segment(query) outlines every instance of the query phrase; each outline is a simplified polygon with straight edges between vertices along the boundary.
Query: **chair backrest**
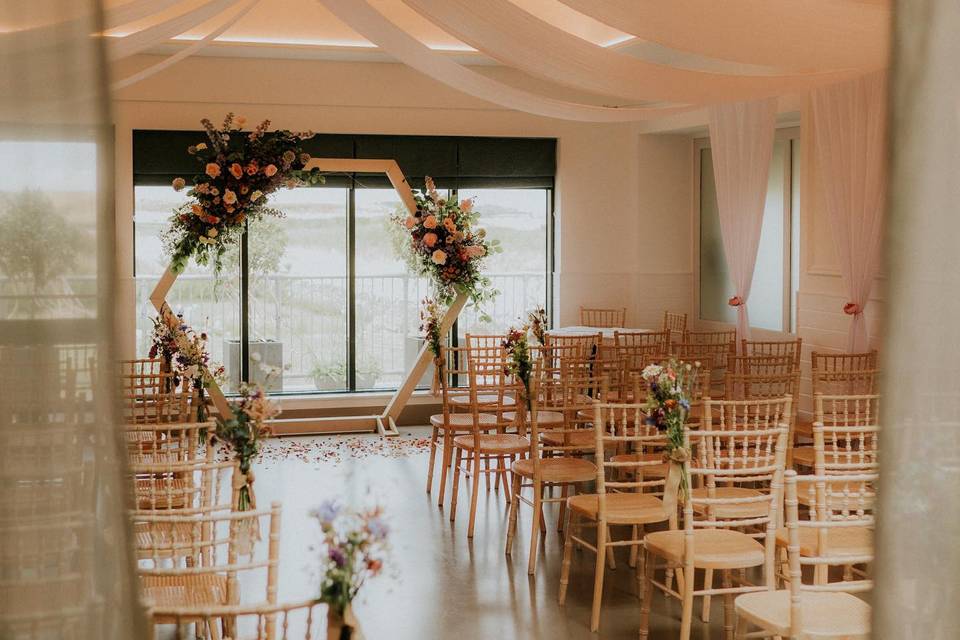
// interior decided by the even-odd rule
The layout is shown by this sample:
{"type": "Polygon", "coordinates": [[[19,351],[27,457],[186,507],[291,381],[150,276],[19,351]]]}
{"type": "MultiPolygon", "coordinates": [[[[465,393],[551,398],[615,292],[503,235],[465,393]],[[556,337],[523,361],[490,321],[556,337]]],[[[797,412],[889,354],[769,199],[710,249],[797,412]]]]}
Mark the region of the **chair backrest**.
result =
{"type": "MultiPolygon", "coordinates": [[[[197,622],[199,628],[216,628],[222,618],[228,617],[234,620],[238,631],[235,637],[239,640],[299,640],[325,637],[327,627],[326,605],[315,599],[300,602],[272,605],[263,603],[257,604],[204,608],[201,612],[194,608],[167,608],[162,611],[163,617],[174,622],[172,630],[174,640],[194,640],[193,631],[186,632],[191,623],[197,622]]],[[[147,613],[148,617],[158,616],[162,610],[149,609],[147,613]]]]}
{"type": "Polygon", "coordinates": [[[571,335],[561,334],[546,334],[546,346],[556,347],[575,346],[583,350],[590,355],[594,355],[602,343],[602,334],[598,332],[595,334],[575,334],[571,335]]]}
{"type": "Polygon", "coordinates": [[[826,354],[814,351],[811,355],[812,394],[837,395],[872,394],[877,392],[879,373],[877,366],[877,352],[874,350],[869,352],[826,354]]]}
{"type": "Polygon", "coordinates": [[[584,326],[602,328],[611,328],[624,327],[626,323],[626,308],[589,308],[580,306],[580,324],[584,326]]]}
{"type": "MultiPolygon", "coordinates": [[[[479,447],[481,413],[495,416],[496,424],[483,427],[500,431],[511,425],[505,415],[509,410],[525,414],[526,409],[520,401],[522,394],[522,382],[514,378],[508,371],[509,360],[503,349],[491,348],[470,348],[467,352],[469,390],[469,411],[474,417],[472,424],[477,447],[479,447]]],[[[525,429],[525,420],[518,419],[517,426],[521,431],[525,429]]]]}
{"type": "Polygon", "coordinates": [[[737,373],[751,375],[780,375],[798,371],[791,356],[781,355],[737,355],[728,357],[727,373],[737,373]]]}
{"type": "Polygon", "coordinates": [[[199,460],[212,461],[213,449],[209,441],[209,436],[215,429],[216,425],[214,421],[190,422],[155,424],[126,424],[122,426],[124,438],[127,448],[128,461],[132,464],[144,464],[165,465],[189,463],[199,460]]]}
{"type": "Polygon", "coordinates": [[[677,359],[690,363],[699,363],[703,371],[709,373],[709,379],[703,380],[710,396],[719,397],[724,393],[724,380],[728,367],[728,361],[731,354],[728,345],[721,343],[700,343],[676,342],[671,344],[671,354],[677,359]]]}
{"type": "Polygon", "coordinates": [[[665,330],[661,331],[614,331],[614,343],[616,347],[637,347],[654,350],[664,357],[669,354],[670,348],[670,330],[665,330]]]}
{"type": "Polygon", "coordinates": [[[236,504],[235,498],[232,494],[232,477],[238,473],[239,461],[208,462],[204,459],[195,463],[157,464],[130,463],[127,470],[134,490],[134,508],[132,513],[175,512],[182,515],[195,514],[236,504]]]}
{"type": "Polygon", "coordinates": [[[800,365],[802,349],[802,338],[798,338],[794,340],[774,341],[760,341],[742,340],[740,355],[747,356],[759,355],[778,356],[787,356],[791,358],[793,363],[794,368],[799,369],[800,365]]]}
{"type": "Polygon", "coordinates": [[[670,332],[673,335],[682,335],[686,332],[687,326],[687,313],[676,313],[668,311],[665,311],[663,321],[662,330],[670,332]]]}
{"type": "Polygon", "coordinates": [[[682,337],[682,342],[694,344],[722,344],[727,345],[732,355],[736,353],[736,329],[712,331],[685,331],[682,337]]]}
{"type": "Polygon", "coordinates": [[[821,567],[872,563],[874,556],[871,545],[863,555],[833,554],[830,542],[830,533],[852,528],[874,528],[874,518],[871,511],[857,507],[859,497],[853,493],[849,494],[850,508],[841,513],[823,508],[823,501],[815,502],[808,508],[805,519],[800,516],[798,493],[798,485],[812,487],[821,495],[825,494],[826,488],[841,480],[851,487],[856,483],[872,487],[878,478],[877,474],[864,474],[839,478],[832,476],[797,476],[795,471],[790,470],[785,473],[785,519],[788,536],[789,589],[791,593],[790,624],[792,638],[802,638],[801,600],[803,591],[863,592],[872,588],[872,581],[866,579],[831,582],[816,579],[813,585],[804,584],[802,578],[802,565],[815,566],[815,575],[821,567]],[[803,536],[802,529],[812,529],[817,533],[812,536],[803,536]],[[812,545],[802,543],[804,539],[815,541],[812,545]]]}
{"type": "Polygon", "coordinates": [[[777,398],[769,398],[734,400],[717,400],[710,398],[704,398],[704,429],[728,432],[746,431],[751,432],[760,429],[775,429],[781,426],[788,428],[793,402],[792,396],[785,395],[777,398]]]}
{"type": "Polygon", "coordinates": [[[166,371],[152,372],[149,361],[125,361],[121,366],[126,366],[133,362],[135,367],[143,367],[136,371],[121,374],[122,390],[122,414],[124,422],[131,424],[156,424],[189,420],[191,394],[178,392],[177,385],[178,379],[174,373],[166,371]]]}
{"type": "Polygon", "coordinates": [[[142,598],[146,606],[162,607],[161,595],[175,588],[183,605],[189,605],[196,594],[191,590],[213,592],[218,602],[210,603],[207,597],[202,601],[208,605],[235,605],[240,603],[239,577],[254,579],[266,573],[266,592],[262,602],[276,604],[278,578],[281,505],[275,501],[269,509],[236,511],[226,508],[196,515],[136,514],[133,519],[134,527],[147,526],[155,534],[140,540],[138,573],[140,578],[142,598]],[[268,534],[265,540],[261,534],[265,528],[268,534]]]}
{"type": "Polygon", "coordinates": [[[465,345],[469,348],[503,348],[502,344],[506,338],[506,334],[475,334],[467,333],[465,337],[465,345]]]}
{"type": "Polygon", "coordinates": [[[813,429],[815,458],[815,470],[816,474],[872,473],[878,469],[878,440],[880,428],[879,405],[880,395],[827,396],[818,393],[814,398],[815,410],[813,429]]]}

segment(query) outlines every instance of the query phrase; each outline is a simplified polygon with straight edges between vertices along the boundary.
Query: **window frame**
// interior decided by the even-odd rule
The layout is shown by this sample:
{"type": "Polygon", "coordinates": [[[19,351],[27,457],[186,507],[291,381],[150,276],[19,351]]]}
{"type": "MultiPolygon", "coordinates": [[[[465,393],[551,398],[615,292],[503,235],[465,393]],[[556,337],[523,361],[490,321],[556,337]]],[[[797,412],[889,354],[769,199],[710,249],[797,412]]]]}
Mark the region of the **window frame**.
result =
{"type": "MultiPolygon", "coordinates": [[[[793,224],[795,215],[800,215],[800,212],[794,212],[792,197],[794,187],[800,188],[800,185],[794,185],[792,167],[794,147],[801,142],[801,130],[799,125],[776,129],[775,141],[787,140],[790,144],[784,156],[783,223],[783,294],[781,304],[781,330],[774,330],[757,327],[765,331],[793,334],[797,332],[796,320],[797,316],[794,312],[799,303],[799,286],[796,293],[796,300],[793,294],[793,224]]],[[[694,138],[692,154],[692,250],[694,266],[693,270],[692,307],[696,321],[708,326],[729,325],[730,323],[702,318],[701,313],[701,224],[702,220],[701,207],[702,196],[701,189],[701,156],[703,150],[711,148],[709,136],[694,138]]],[[[797,246],[798,252],[803,251],[802,221],[798,231],[797,246]]],[[[802,270],[802,265],[798,264],[797,268],[802,270]]],[[[803,207],[801,194],[800,207],[803,207]]],[[[801,164],[803,150],[801,146],[801,164]]]]}

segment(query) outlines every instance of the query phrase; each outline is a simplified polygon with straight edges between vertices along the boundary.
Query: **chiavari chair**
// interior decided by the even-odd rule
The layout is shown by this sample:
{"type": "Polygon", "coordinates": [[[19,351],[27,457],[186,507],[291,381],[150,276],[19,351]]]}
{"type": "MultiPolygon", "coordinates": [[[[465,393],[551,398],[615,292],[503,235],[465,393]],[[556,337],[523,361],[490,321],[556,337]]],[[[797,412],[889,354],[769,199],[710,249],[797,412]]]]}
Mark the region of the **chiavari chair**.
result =
{"type": "Polygon", "coordinates": [[[671,345],[671,352],[674,358],[690,363],[699,362],[704,370],[709,370],[710,378],[704,381],[709,396],[718,399],[724,397],[724,380],[728,367],[728,362],[731,354],[729,345],[722,343],[700,343],[676,342],[671,345]]]}
{"type": "Polygon", "coordinates": [[[587,548],[596,554],[591,630],[598,630],[602,598],[605,563],[610,562],[614,567],[613,552],[616,547],[638,548],[644,544],[643,530],[646,525],[668,521],[670,517],[662,501],[654,492],[663,492],[665,481],[663,477],[649,477],[644,473],[647,468],[660,463],[648,461],[646,452],[659,449],[665,444],[665,435],[644,424],[644,404],[607,403],[598,400],[594,405],[594,426],[596,461],[596,493],[571,496],[567,499],[568,522],[561,573],[559,604],[565,603],[573,547],[587,548]],[[607,460],[604,450],[627,449],[633,456],[628,460],[607,460]],[[611,535],[611,526],[628,526],[631,532],[629,538],[615,541],[611,535]],[[583,529],[596,529],[596,545],[583,537],[583,529]]]}
{"type": "Polygon", "coordinates": [[[591,357],[597,352],[603,341],[602,334],[598,332],[595,334],[557,334],[546,333],[545,337],[545,346],[558,347],[576,346],[591,357]]]}
{"type": "Polygon", "coordinates": [[[580,306],[580,325],[583,326],[601,328],[611,328],[624,327],[626,323],[626,308],[589,308],[580,306]]]}
{"type": "Polygon", "coordinates": [[[692,344],[722,344],[727,345],[732,356],[736,354],[736,329],[729,330],[709,331],[685,331],[682,337],[682,342],[692,344]]]}
{"type": "MultiPolygon", "coordinates": [[[[574,442],[577,437],[589,433],[582,411],[585,406],[585,391],[598,389],[600,379],[592,375],[589,369],[569,360],[558,364],[560,370],[545,366],[543,360],[536,363],[531,385],[530,453],[527,458],[516,461],[512,466],[512,494],[505,554],[511,555],[520,504],[532,506],[531,531],[528,566],[528,574],[535,574],[540,535],[547,533],[543,521],[543,504],[559,503],[563,506],[571,488],[575,491],[577,485],[593,481],[597,472],[595,464],[581,456],[584,447],[582,442],[574,442]],[[564,490],[559,498],[545,495],[545,490],[560,487],[564,490]],[[532,496],[528,499],[524,494],[524,489],[532,489],[532,496]]],[[[561,524],[564,515],[561,508],[561,524]]]]}
{"type": "MultiPolygon", "coordinates": [[[[325,612],[319,609],[327,607],[316,598],[295,603],[239,605],[235,606],[171,608],[164,609],[164,616],[173,621],[175,627],[173,638],[177,640],[194,640],[185,630],[187,621],[200,621],[201,626],[215,625],[218,619],[229,618],[236,620],[237,633],[236,640],[298,640],[320,638],[326,633],[327,623],[325,612]]],[[[147,611],[148,618],[153,618],[156,612],[152,609],[147,611]]]]}
{"type": "MultiPolygon", "coordinates": [[[[139,549],[138,571],[142,603],[151,611],[149,635],[153,637],[153,625],[179,623],[205,625],[210,636],[218,638],[221,630],[216,628],[216,617],[221,621],[224,637],[234,637],[235,620],[227,608],[218,616],[203,616],[203,609],[240,605],[239,585],[241,580],[265,578],[266,588],[262,602],[268,605],[276,604],[278,581],[281,506],[275,501],[269,509],[233,512],[228,508],[195,515],[138,514],[134,523],[149,526],[155,534],[144,540],[150,544],[139,549]],[[265,528],[269,532],[265,541],[259,534],[265,528]],[[196,616],[183,612],[188,609],[196,610],[196,616]]],[[[269,637],[273,637],[274,631],[268,630],[269,637]]]]}
{"type": "MultiPolygon", "coordinates": [[[[878,355],[876,349],[868,352],[856,353],[824,353],[815,351],[811,353],[811,396],[815,397],[818,392],[827,395],[868,395],[876,393],[879,380],[878,355]]],[[[796,434],[801,437],[812,438],[812,420],[800,420],[797,425],[796,434]]]]}
{"type": "Polygon", "coordinates": [[[216,427],[215,420],[201,422],[186,422],[151,424],[123,424],[122,428],[129,462],[135,464],[173,464],[191,462],[205,458],[210,459],[213,454],[213,448],[209,441],[209,436],[216,427]]]}
{"type": "Polygon", "coordinates": [[[658,353],[662,357],[668,356],[670,349],[670,330],[663,330],[661,331],[614,331],[614,343],[616,347],[633,347],[648,348],[658,353]]]}
{"type": "Polygon", "coordinates": [[[800,371],[792,368],[787,364],[787,359],[783,359],[784,366],[771,362],[779,358],[773,357],[769,362],[749,363],[756,358],[748,356],[745,363],[740,361],[739,368],[728,372],[724,381],[724,399],[731,400],[778,399],[788,394],[792,398],[786,457],[786,463],[789,467],[792,462],[794,435],[798,416],[800,371]]]}
{"type": "Polygon", "coordinates": [[[809,469],[817,469],[818,465],[823,465],[823,471],[828,473],[841,471],[845,468],[859,472],[872,472],[876,470],[877,442],[879,427],[879,395],[825,395],[819,392],[814,399],[814,445],[810,447],[795,447],[793,461],[796,466],[809,469]]]}
{"type": "Polygon", "coordinates": [[[644,547],[644,582],[640,637],[648,638],[650,605],[655,587],[682,602],[680,640],[690,640],[695,597],[723,596],[724,602],[724,627],[726,638],[732,634],[734,594],[774,589],[775,536],[781,499],[787,429],[783,416],[789,413],[790,397],[778,401],[758,401],[747,403],[724,401],[718,406],[706,399],[707,409],[722,419],[713,426],[697,431],[685,430],[686,449],[693,454],[681,464],[689,489],[683,496],[683,529],[647,533],[644,547]],[[664,567],[677,570],[678,590],[654,578],[658,559],[664,567]],[[745,579],[744,571],[756,567],[762,567],[762,584],[752,584],[745,579]],[[708,577],[699,590],[694,587],[696,569],[703,569],[708,577]],[[712,571],[722,572],[722,588],[713,588],[712,571]],[[745,485],[751,488],[736,492],[740,487],[729,485],[745,485]]]}
{"type": "Polygon", "coordinates": [[[497,486],[502,483],[505,489],[505,499],[509,503],[509,470],[506,462],[527,453],[531,444],[524,435],[503,433],[504,415],[508,406],[504,400],[510,394],[517,394],[517,383],[507,372],[508,361],[501,353],[487,354],[472,348],[468,353],[470,412],[469,433],[453,436],[454,470],[450,509],[450,520],[455,522],[461,473],[470,481],[471,493],[468,539],[474,535],[480,475],[486,476],[489,489],[489,474],[495,474],[498,478],[497,486]],[[481,415],[492,415],[494,420],[494,432],[485,432],[481,427],[481,415]],[[478,399],[483,394],[489,396],[495,393],[497,400],[483,405],[483,413],[478,399]],[[481,470],[481,462],[487,462],[481,470]],[[495,467],[489,462],[497,462],[495,467]]]}
{"type": "MultiPolygon", "coordinates": [[[[852,593],[870,590],[873,584],[867,580],[804,584],[801,570],[804,565],[820,568],[849,562],[868,563],[874,558],[872,548],[866,549],[857,557],[838,552],[832,541],[843,537],[845,530],[873,528],[873,516],[859,504],[860,497],[848,492],[846,509],[839,515],[824,503],[827,488],[836,482],[836,478],[829,476],[798,476],[791,469],[785,473],[786,496],[786,530],[788,561],[788,589],[762,591],[739,596],[734,603],[738,619],[736,639],[746,638],[751,626],[760,628],[760,635],[796,639],[809,638],[840,639],[869,638],[871,607],[852,593]],[[816,488],[818,504],[807,512],[807,518],[802,520],[799,508],[798,487],[801,483],[816,488]]],[[[872,486],[877,478],[876,474],[845,475],[843,482],[872,486]]]]}
{"type": "Polygon", "coordinates": [[[151,424],[186,421],[191,418],[190,393],[179,393],[177,388],[178,378],[173,372],[163,370],[159,359],[147,360],[126,360],[120,362],[120,377],[122,385],[122,413],[124,422],[132,424],[151,424]]]}
{"type": "Polygon", "coordinates": [[[670,335],[682,336],[687,331],[687,314],[665,311],[662,326],[662,330],[670,332],[670,335]]]}
{"type": "Polygon", "coordinates": [[[469,348],[503,349],[503,343],[506,338],[506,334],[475,334],[467,333],[465,336],[465,345],[469,348]]]}
{"type": "Polygon", "coordinates": [[[802,338],[797,338],[796,340],[772,341],[744,340],[741,341],[741,350],[740,355],[747,356],[785,356],[791,358],[795,369],[799,369],[801,360],[802,348],[802,338]]]}

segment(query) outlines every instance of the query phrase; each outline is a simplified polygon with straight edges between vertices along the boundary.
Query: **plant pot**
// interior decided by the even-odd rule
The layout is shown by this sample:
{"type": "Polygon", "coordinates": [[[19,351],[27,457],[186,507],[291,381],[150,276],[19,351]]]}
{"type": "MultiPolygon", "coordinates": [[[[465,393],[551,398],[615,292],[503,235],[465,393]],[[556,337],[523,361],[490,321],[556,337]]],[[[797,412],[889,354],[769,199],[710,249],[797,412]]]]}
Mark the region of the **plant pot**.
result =
{"type": "Polygon", "coordinates": [[[363,640],[363,636],[358,623],[353,614],[351,606],[348,605],[342,615],[336,611],[334,607],[328,607],[327,618],[327,640],[363,640]]]}

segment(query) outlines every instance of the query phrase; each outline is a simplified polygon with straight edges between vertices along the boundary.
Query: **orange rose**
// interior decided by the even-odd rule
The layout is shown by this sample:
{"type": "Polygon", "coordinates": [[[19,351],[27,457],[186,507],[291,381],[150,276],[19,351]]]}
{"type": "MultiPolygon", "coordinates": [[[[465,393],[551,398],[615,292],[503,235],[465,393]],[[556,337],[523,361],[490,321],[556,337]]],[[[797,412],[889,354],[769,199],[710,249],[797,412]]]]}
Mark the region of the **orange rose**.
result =
{"type": "Polygon", "coordinates": [[[432,248],[436,243],[438,239],[437,235],[433,233],[428,233],[424,235],[423,240],[424,244],[429,248],[432,248]]]}
{"type": "Polygon", "coordinates": [[[237,197],[235,193],[228,188],[224,193],[223,198],[223,202],[228,205],[236,204],[237,200],[237,197]]]}
{"type": "Polygon", "coordinates": [[[194,204],[190,206],[192,211],[195,215],[199,215],[203,214],[203,209],[200,204],[194,204]]]}
{"type": "Polygon", "coordinates": [[[456,225],[452,217],[445,218],[443,223],[445,228],[451,233],[456,233],[456,225]]]}
{"type": "Polygon", "coordinates": [[[209,177],[214,178],[218,177],[221,173],[221,167],[216,163],[208,163],[205,168],[205,172],[209,177]]]}
{"type": "Polygon", "coordinates": [[[433,229],[437,227],[438,223],[437,218],[433,215],[428,215],[423,222],[423,226],[428,229],[433,229]]]}
{"type": "Polygon", "coordinates": [[[243,173],[243,167],[238,163],[234,162],[229,166],[229,171],[233,177],[238,179],[242,177],[243,173]]]}
{"type": "Polygon", "coordinates": [[[447,254],[442,250],[438,249],[439,250],[434,251],[430,259],[437,265],[442,265],[446,263],[447,258],[447,254]]]}
{"type": "Polygon", "coordinates": [[[267,177],[271,177],[275,175],[278,171],[277,167],[273,164],[269,164],[263,169],[264,173],[267,177]]]}
{"type": "Polygon", "coordinates": [[[413,228],[415,225],[415,219],[411,216],[407,216],[407,217],[404,222],[404,224],[405,228],[409,230],[413,228]]]}

